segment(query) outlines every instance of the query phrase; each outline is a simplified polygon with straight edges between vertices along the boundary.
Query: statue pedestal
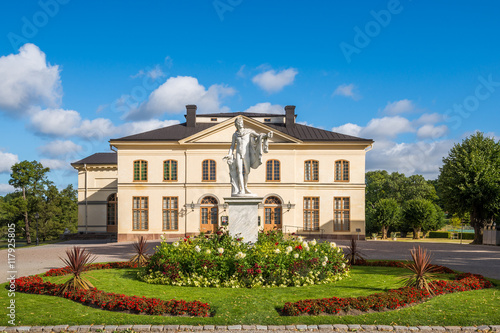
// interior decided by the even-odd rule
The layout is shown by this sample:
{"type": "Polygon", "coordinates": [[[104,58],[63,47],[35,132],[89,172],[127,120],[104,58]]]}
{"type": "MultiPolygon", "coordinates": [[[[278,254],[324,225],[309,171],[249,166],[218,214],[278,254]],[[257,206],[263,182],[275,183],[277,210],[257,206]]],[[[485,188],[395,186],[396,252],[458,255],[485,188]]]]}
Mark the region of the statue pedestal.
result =
{"type": "Polygon", "coordinates": [[[242,196],[240,197],[229,197],[223,198],[228,205],[228,229],[231,236],[236,237],[244,237],[243,241],[255,243],[258,238],[258,205],[262,203],[263,197],[247,196],[242,196]]]}

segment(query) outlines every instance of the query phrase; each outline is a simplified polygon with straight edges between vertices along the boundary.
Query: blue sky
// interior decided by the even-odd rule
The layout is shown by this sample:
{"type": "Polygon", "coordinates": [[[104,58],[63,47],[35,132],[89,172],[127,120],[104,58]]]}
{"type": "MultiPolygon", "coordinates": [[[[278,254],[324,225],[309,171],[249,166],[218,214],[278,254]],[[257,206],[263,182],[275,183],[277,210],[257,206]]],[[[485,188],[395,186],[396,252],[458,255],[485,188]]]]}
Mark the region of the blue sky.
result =
{"type": "Polygon", "coordinates": [[[102,1],[42,0],[1,2],[0,11],[0,195],[11,191],[8,182],[11,164],[23,160],[38,160],[52,168],[50,177],[61,187],[76,183],[76,173],[68,164],[96,152],[109,151],[109,139],[170,125],[184,120],[185,104],[198,104],[198,112],[252,111],[257,112],[282,112],[284,105],[296,105],[297,121],[318,127],[376,140],[374,147],[367,155],[367,170],[384,169],[437,178],[442,159],[453,145],[478,129],[498,139],[500,92],[500,3],[484,0],[480,6],[470,1],[311,1],[307,2],[244,0],[176,1],[102,1]]]}

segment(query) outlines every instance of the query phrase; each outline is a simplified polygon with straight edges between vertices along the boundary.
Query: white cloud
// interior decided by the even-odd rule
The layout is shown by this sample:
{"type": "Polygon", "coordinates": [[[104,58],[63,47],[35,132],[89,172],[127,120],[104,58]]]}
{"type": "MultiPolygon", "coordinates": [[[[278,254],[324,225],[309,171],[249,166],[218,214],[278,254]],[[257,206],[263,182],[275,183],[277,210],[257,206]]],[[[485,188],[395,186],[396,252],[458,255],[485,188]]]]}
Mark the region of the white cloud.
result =
{"type": "Polygon", "coordinates": [[[64,140],[56,140],[50,142],[43,146],[38,147],[38,151],[44,156],[52,158],[56,158],[56,157],[72,155],[81,151],[83,147],[71,141],[67,140],[63,141],[64,140]]]}
{"type": "Polygon", "coordinates": [[[11,166],[18,162],[19,162],[18,156],[14,154],[0,151],[0,173],[10,173],[11,171],[11,166]]]}
{"type": "Polygon", "coordinates": [[[407,99],[403,99],[403,100],[392,102],[393,103],[389,102],[388,103],[384,109],[383,112],[390,115],[395,115],[403,113],[412,112],[415,108],[415,106],[412,101],[407,99]]]}
{"type": "Polygon", "coordinates": [[[9,184],[0,184],[0,195],[3,196],[9,193],[10,193],[14,192],[14,188],[9,184]]]}
{"type": "Polygon", "coordinates": [[[52,66],[46,62],[46,56],[35,44],[25,44],[19,49],[19,53],[0,57],[0,109],[3,109],[13,115],[22,115],[27,113],[31,107],[42,104],[52,107],[57,107],[60,103],[62,95],[62,88],[59,73],[59,69],[57,65],[52,66]]]}
{"type": "Polygon", "coordinates": [[[436,126],[435,126],[431,124],[427,124],[420,127],[417,131],[417,137],[420,139],[437,139],[446,135],[448,131],[448,127],[446,125],[436,126]]]}
{"type": "MultiPolygon", "coordinates": [[[[134,134],[179,123],[177,120],[162,120],[153,119],[145,121],[130,122],[115,126],[110,119],[104,118],[97,118],[92,120],[86,119],[82,119],[79,113],[73,110],[55,109],[40,110],[40,111],[32,116],[30,126],[39,134],[55,137],[59,137],[63,138],[74,137],[101,141],[106,140],[112,137],[123,136],[134,134]]],[[[52,147],[40,149],[43,152],[54,153],[57,149],[52,147]]],[[[68,141],[57,141],[59,147],[63,142],[69,147],[68,141]]],[[[53,154],[47,156],[52,157],[57,156],[53,154]]]]}
{"type": "Polygon", "coordinates": [[[67,137],[73,135],[75,128],[79,127],[81,122],[81,116],[77,111],[60,109],[47,109],[43,110],[40,110],[34,113],[31,117],[31,125],[38,133],[43,134],[62,137],[67,137]]]}
{"type": "Polygon", "coordinates": [[[335,132],[348,135],[355,136],[359,136],[363,128],[363,127],[360,126],[352,123],[348,123],[331,129],[333,130],[331,131],[335,132]]]}
{"type": "Polygon", "coordinates": [[[221,106],[223,98],[234,95],[236,91],[233,88],[217,84],[212,85],[207,89],[199,83],[196,78],[187,76],[178,76],[172,77],[151,93],[147,101],[131,111],[126,115],[126,119],[133,120],[149,119],[153,117],[166,113],[180,113],[185,112],[185,105],[190,104],[197,104],[199,113],[226,112],[230,109],[221,106]]]}
{"type": "Polygon", "coordinates": [[[416,125],[430,124],[434,124],[445,121],[444,120],[444,116],[442,114],[434,113],[431,114],[427,113],[423,113],[418,119],[414,121],[416,125]]]}
{"type": "Polygon", "coordinates": [[[269,70],[265,72],[258,74],[252,78],[252,82],[258,86],[262,89],[269,93],[275,93],[281,91],[285,86],[290,85],[294,82],[295,77],[298,73],[297,69],[291,68],[277,72],[274,70],[269,70]]]}
{"type": "Polygon", "coordinates": [[[165,77],[166,75],[158,64],[154,68],[150,69],[143,70],[139,70],[139,72],[134,75],[131,76],[131,78],[137,78],[141,77],[146,76],[154,80],[158,78],[165,77]]]}
{"type": "Polygon", "coordinates": [[[236,76],[242,78],[246,78],[245,69],[246,65],[242,65],[236,74],[236,76]]]}
{"type": "Polygon", "coordinates": [[[41,159],[40,162],[44,167],[47,167],[51,169],[49,170],[68,170],[72,168],[70,164],[70,163],[65,160],[57,159],[41,159]]]}
{"type": "Polygon", "coordinates": [[[355,85],[351,83],[352,84],[342,84],[338,86],[335,90],[332,95],[334,96],[337,95],[348,97],[354,99],[352,100],[357,100],[361,97],[360,96],[357,92],[355,92],[356,87],[355,85]]]}
{"type": "Polygon", "coordinates": [[[360,134],[364,137],[369,138],[394,138],[400,134],[405,133],[413,132],[415,131],[408,119],[398,116],[390,117],[377,118],[370,120],[366,127],[362,130],[360,134]]]}
{"type": "Polygon", "coordinates": [[[422,142],[410,143],[396,143],[391,141],[384,140],[374,143],[373,150],[367,153],[367,158],[366,167],[367,171],[378,170],[382,169],[390,172],[397,171],[408,175],[415,174],[420,174],[429,179],[436,179],[439,174],[439,168],[442,164],[442,158],[446,156],[454,143],[450,140],[444,140],[427,143],[422,142]]]}
{"type": "Polygon", "coordinates": [[[268,102],[264,102],[266,103],[259,103],[246,109],[244,112],[257,113],[265,113],[280,114],[284,114],[284,110],[282,106],[280,105],[274,105],[268,102]]]}

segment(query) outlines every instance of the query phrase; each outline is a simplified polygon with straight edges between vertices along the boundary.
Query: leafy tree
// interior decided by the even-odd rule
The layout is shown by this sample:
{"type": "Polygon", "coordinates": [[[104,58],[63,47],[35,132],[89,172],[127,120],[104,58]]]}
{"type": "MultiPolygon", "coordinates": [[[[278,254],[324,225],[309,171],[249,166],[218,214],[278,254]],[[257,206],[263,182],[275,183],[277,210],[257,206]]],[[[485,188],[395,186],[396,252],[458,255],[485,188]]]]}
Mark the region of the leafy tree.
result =
{"type": "MultiPolygon", "coordinates": [[[[383,226],[378,223],[379,213],[375,209],[376,204],[384,199],[394,199],[400,207],[410,200],[417,199],[425,199],[433,202],[437,202],[438,198],[435,187],[421,175],[414,175],[407,177],[403,174],[396,172],[390,174],[384,170],[366,172],[366,216],[367,232],[372,232],[380,230],[383,226]]],[[[412,229],[402,223],[393,224],[404,234],[412,229]]],[[[382,232],[387,232],[387,228],[383,227],[382,232]]]]}
{"type": "Polygon", "coordinates": [[[447,157],[443,158],[443,165],[438,179],[444,207],[452,214],[464,215],[470,213],[470,223],[475,231],[475,238],[473,243],[481,245],[484,226],[492,222],[500,211],[500,143],[491,138],[485,137],[483,133],[476,132],[451,149],[447,157]]]}
{"type": "Polygon", "coordinates": [[[386,239],[388,230],[391,227],[396,227],[400,221],[401,215],[401,211],[400,206],[395,199],[389,198],[387,199],[382,199],[376,202],[373,209],[372,218],[374,223],[377,227],[381,228],[383,236],[382,239],[386,239]]]}
{"type": "Polygon", "coordinates": [[[437,215],[435,205],[431,201],[424,199],[412,199],[405,203],[403,210],[403,220],[407,225],[413,229],[414,233],[413,238],[417,240],[422,229],[429,230],[432,228],[433,223],[435,223],[436,215],[437,215]]]}

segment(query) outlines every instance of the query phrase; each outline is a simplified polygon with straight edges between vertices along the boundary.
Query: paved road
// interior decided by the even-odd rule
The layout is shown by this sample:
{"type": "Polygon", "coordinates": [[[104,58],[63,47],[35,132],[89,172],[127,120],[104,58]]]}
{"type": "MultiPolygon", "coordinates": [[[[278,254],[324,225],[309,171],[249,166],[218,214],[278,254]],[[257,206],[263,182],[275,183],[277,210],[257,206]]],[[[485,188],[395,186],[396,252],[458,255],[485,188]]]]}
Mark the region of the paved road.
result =
{"type": "MultiPolygon", "coordinates": [[[[60,258],[65,256],[65,250],[75,245],[82,246],[86,248],[97,256],[96,262],[123,261],[130,259],[133,255],[132,242],[114,243],[82,242],[71,241],[60,243],[27,248],[16,248],[17,277],[41,273],[50,269],[64,266],[60,258]]],[[[433,255],[433,263],[443,265],[456,270],[479,274],[500,280],[500,246],[495,246],[440,243],[418,243],[423,247],[431,251],[433,255]]],[[[410,251],[417,243],[410,242],[380,241],[359,241],[358,245],[368,259],[388,259],[401,260],[410,258],[410,251]]],[[[8,276],[7,257],[7,250],[0,250],[0,281],[6,281],[8,276]]],[[[339,246],[344,247],[348,245],[348,241],[336,241],[339,246]]],[[[158,242],[149,242],[151,250],[159,244],[158,242]]]]}

